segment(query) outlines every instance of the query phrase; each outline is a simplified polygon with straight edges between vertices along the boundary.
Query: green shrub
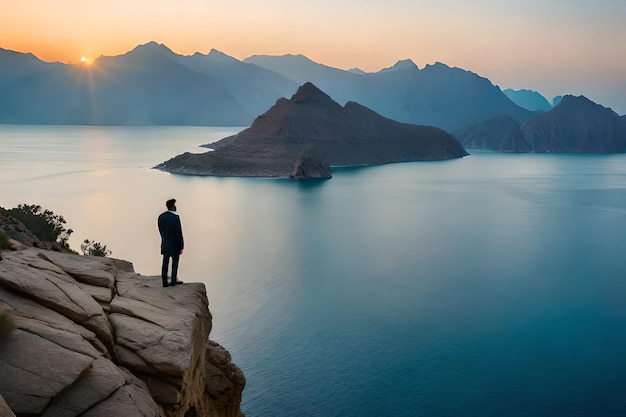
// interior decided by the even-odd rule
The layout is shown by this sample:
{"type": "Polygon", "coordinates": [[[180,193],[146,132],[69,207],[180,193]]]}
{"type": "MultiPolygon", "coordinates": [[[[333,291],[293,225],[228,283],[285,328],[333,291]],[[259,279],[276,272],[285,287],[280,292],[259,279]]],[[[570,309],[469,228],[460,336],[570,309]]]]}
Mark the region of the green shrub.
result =
{"type": "Polygon", "coordinates": [[[66,220],[61,215],[56,215],[50,210],[43,210],[41,206],[35,205],[20,204],[17,208],[13,208],[8,211],[12,216],[23,223],[36,237],[45,242],[57,242],[64,248],[69,249],[68,239],[73,232],[73,229],[65,229],[66,220]]]}
{"type": "Polygon", "coordinates": [[[0,229],[0,251],[3,250],[12,249],[11,245],[9,241],[9,237],[7,233],[4,230],[0,229]]]}
{"type": "Polygon", "coordinates": [[[15,327],[13,320],[9,312],[0,309],[0,338],[5,338],[9,336],[13,331],[15,327]]]}
{"type": "Polygon", "coordinates": [[[105,257],[113,253],[107,249],[106,245],[103,245],[99,242],[91,241],[86,238],[81,245],[81,249],[84,255],[96,256],[105,257]]]}

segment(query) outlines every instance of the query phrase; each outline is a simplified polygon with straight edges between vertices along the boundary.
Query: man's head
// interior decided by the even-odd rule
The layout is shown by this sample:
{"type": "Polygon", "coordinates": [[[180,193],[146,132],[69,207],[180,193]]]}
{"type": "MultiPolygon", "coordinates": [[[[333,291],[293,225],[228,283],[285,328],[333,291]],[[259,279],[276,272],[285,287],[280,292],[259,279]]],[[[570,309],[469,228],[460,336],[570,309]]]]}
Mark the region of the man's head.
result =
{"type": "Polygon", "coordinates": [[[176,204],[175,206],[176,201],[175,199],[171,199],[166,201],[166,206],[168,210],[176,211],[176,204]]]}

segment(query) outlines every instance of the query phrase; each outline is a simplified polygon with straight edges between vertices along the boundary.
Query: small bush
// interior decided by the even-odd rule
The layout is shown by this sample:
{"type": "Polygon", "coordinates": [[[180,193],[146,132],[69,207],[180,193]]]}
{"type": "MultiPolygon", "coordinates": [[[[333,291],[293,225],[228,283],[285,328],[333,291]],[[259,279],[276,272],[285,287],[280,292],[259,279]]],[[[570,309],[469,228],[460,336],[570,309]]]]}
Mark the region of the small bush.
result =
{"type": "Polygon", "coordinates": [[[12,249],[11,245],[9,241],[9,237],[7,233],[4,230],[0,229],[0,251],[3,250],[12,249]]]}
{"type": "Polygon", "coordinates": [[[0,309],[0,338],[5,338],[9,336],[13,331],[15,327],[13,320],[9,312],[0,309]]]}
{"type": "Polygon", "coordinates": [[[81,245],[81,249],[84,255],[97,256],[101,257],[105,257],[113,253],[109,249],[108,251],[107,247],[99,242],[91,241],[86,238],[81,245]]]}

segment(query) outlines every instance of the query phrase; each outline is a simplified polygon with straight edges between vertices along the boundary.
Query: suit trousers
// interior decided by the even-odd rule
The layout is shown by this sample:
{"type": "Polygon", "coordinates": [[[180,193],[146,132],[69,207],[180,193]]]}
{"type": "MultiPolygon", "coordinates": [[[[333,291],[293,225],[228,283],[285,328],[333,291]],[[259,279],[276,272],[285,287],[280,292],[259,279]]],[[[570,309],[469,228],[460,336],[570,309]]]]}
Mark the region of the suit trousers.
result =
{"type": "Polygon", "coordinates": [[[174,285],[177,281],[177,274],[180,256],[181,254],[171,255],[163,254],[162,271],[162,281],[164,286],[168,285],[167,275],[169,267],[170,258],[172,259],[172,263],[171,278],[170,285],[174,285]]]}

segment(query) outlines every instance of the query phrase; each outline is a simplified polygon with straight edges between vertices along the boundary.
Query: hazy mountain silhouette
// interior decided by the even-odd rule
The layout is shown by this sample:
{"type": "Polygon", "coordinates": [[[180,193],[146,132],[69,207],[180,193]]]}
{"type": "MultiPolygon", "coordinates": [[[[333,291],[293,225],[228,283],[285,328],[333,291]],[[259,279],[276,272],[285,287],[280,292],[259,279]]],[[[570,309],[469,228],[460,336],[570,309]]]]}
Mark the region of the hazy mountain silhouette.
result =
{"type": "Polygon", "coordinates": [[[400,60],[396,62],[393,66],[380,70],[379,73],[392,72],[407,69],[418,69],[417,65],[411,60],[410,59],[406,59],[404,60],[400,60]]]}
{"type": "MultiPolygon", "coordinates": [[[[235,98],[246,109],[246,113],[255,116],[267,110],[279,98],[287,95],[298,88],[299,84],[274,72],[258,66],[242,62],[214,49],[205,55],[198,53],[191,56],[177,56],[177,62],[196,72],[207,76],[235,98]]],[[[246,125],[254,119],[250,118],[246,125]]]]}
{"type": "Polygon", "coordinates": [[[217,82],[179,63],[180,56],[173,53],[169,48],[154,42],[150,42],[120,56],[100,57],[91,66],[81,69],[86,72],[93,89],[90,95],[92,103],[92,117],[98,122],[105,124],[181,124],[210,125],[218,124],[231,125],[243,125],[250,117],[243,106],[217,82]]]}
{"type": "Polygon", "coordinates": [[[281,97],[287,96],[300,85],[310,81],[328,93],[339,103],[358,102],[388,118],[405,123],[436,126],[453,132],[504,115],[522,123],[536,114],[517,105],[487,79],[472,72],[438,63],[419,69],[411,60],[402,60],[390,67],[374,73],[366,73],[357,69],[346,71],[316,63],[301,55],[269,56],[253,56],[241,61],[214,50],[207,54],[178,55],[162,44],[150,42],[121,55],[100,57],[91,65],[72,65],[45,62],[32,55],[0,49],[0,123],[47,124],[95,124],[118,125],[157,124],[182,125],[249,126],[256,116],[269,108],[281,97]]]}
{"type": "Polygon", "coordinates": [[[358,74],[329,67],[316,63],[301,55],[267,56],[256,55],[243,60],[277,72],[300,83],[310,81],[331,95],[340,103],[351,101],[359,102],[384,116],[401,122],[435,126],[450,130],[462,128],[498,115],[509,115],[520,122],[531,117],[533,113],[516,105],[488,80],[471,72],[437,63],[421,70],[410,60],[400,61],[393,66],[375,73],[358,74]]]}
{"type": "Polygon", "coordinates": [[[260,67],[266,68],[294,81],[301,85],[307,82],[322,82],[326,84],[336,83],[340,81],[347,82],[357,79],[364,74],[355,73],[331,67],[315,62],[303,55],[286,54],[281,56],[258,55],[254,55],[244,59],[243,62],[255,64],[260,67]]]}
{"type": "Polygon", "coordinates": [[[39,59],[30,53],[20,53],[0,48],[0,86],[15,83],[42,72],[58,70],[62,68],[63,64],[53,63],[47,63],[39,59]]]}
{"type": "Polygon", "coordinates": [[[90,65],[75,66],[56,63],[46,63],[29,54],[0,50],[0,122],[33,124],[176,125],[249,125],[255,116],[272,105],[276,99],[295,89],[298,84],[266,69],[243,63],[216,51],[207,55],[180,56],[163,45],[151,41],[119,56],[101,56],[90,65]]]}
{"type": "Polygon", "coordinates": [[[583,96],[575,97],[567,94],[554,109],[531,119],[521,125],[521,129],[532,150],[536,152],[578,152],[601,153],[626,152],[626,128],[622,119],[612,110],[595,103],[583,96]]]}
{"type": "MultiPolygon", "coordinates": [[[[7,50],[0,48],[0,122],[8,123],[19,122],[23,117],[27,118],[32,114],[39,115],[50,120],[60,116],[56,114],[48,114],[48,110],[55,110],[59,113],[59,106],[53,106],[57,100],[52,100],[52,106],[47,105],[45,98],[56,91],[54,84],[47,87],[48,91],[38,92],[38,86],[44,87],[41,82],[42,78],[48,77],[53,80],[61,78],[67,66],[56,63],[46,63],[29,53],[25,54],[7,50]]],[[[63,85],[57,89],[64,90],[63,85]]]]}
{"type": "Polygon", "coordinates": [[[301,54],[297,55],[288,54],[280,56],[254,55],[243,60],[243,62],[254,64],[261,67],[266,68],[294,81],[299,85],[310,82],[327,92],[339,103],[344,104],[351,100],[357,101],[355,98],[358,92],[363,86],[361,80],[369,74],[361,73],[334,68],[321,64],[315,62],[301,54]]]}
{"type": "Polygon", "coordinates": [[[351,68],[353,69],[349,69],[348,72],[353,73],[358,75],[362,75],[367,74],[367,72],[362,70],[359,68],[351,68]]]}
{"type": "MultiPolygon", "coordinates": [[[[147,124],[246,125],[252,117],[235,99],[212,80],[176,62],[178,56],[164,46],[153,42],[139,46],[125,54],[113,57],[99,57],[91,66],[77,66],[57,64],[41,64],[35,60],[28,76],[23,78],[11,88],[3,88],[0,104],[0,122],[38,124],[109,124],[124,125],[147,124]]],[[[24,57],[18,55],[11,58],[12,63],[24,61],[24,57]]]]}
{"type": "Polygon", "coordinates": [[[234,136],[212,145],[215,150],[202,154],[184,153],[156,167],[173,173],[227,176],[262,176],[266,177],[289,176],[305,151],[312,150],[332,166],[366,165],[419,160],[436,160],[462,157],[467,154],[458,141],[441,129],[432,127],[403,124],[383,117],[365,107],[350,101],[343,107],[311,83],[305,83],[290,99],[280,98],[274,106],[261,116],[257,117],[251,127],[234,136]]]}
{"type": "Polygon", "coordinates": [[[524,89],[520,90],[506,89],[502,91],[509,99],[521,107],[531,111],[548,111],[552,109],[552,105],[548,101],[548,100],[539,93],[535,91],[524,89]]]}
{"type": "Polygon", "coordinates": [[[504,152],[528,152],[532,150],[527,142],[521,130],[520,125],[517,121],[508,116],[499,116],[479,123],[452,133],[460,142],[465,147],[469,149],[492,149],[504,152]]]}
{"type": "Polygon", "coordinates": [[[484,148],[514,152],[560,152],[605,153],[626,152],[626,116],[619,117],[613,110],[597,104],[583,96],[576,97],[568,95],[563,97],[561,103],[552,110],[538,115],[520,125],[514,119],[499,117],[454,132],[454,136],[467,148],[484,148]]]}

